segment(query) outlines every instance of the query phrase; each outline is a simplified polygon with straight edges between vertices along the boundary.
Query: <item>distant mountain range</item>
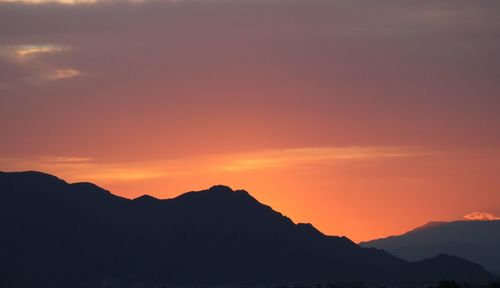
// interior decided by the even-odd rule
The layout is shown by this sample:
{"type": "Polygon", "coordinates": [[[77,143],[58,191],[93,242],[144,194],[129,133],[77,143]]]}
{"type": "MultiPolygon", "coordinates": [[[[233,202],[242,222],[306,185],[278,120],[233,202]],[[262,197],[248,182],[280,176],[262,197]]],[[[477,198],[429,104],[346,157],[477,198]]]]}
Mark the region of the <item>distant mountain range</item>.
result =
{"type": "Polygon", "coordinates": [[[500,220],[490,220],[488,221],[465,221],[443,222],[432,222],[401,235],[360,243],[362,247],[374,247],[385,250],[397,256],[410,261],[416,261],[435,256],[441,253],[445,253],[467,259],[480,264],[488,270],[500,276],[500,220]]]}
{"type": "Polygon", "coordinates": [[[53,176],[37,172],[24,172],[10,173],[0,172],[0,272],[0,287],[109,287],[110,283],[162,283],[166,285],[209,284],[249,284],[345,281],[362,281],[388,283],[407,281],[434,281],[445,279],[480,283],[491,280],[495,277],[478,265],[458,257],[443,255],[417,262],[404,261],[380,249],[360,247],[345,237],[326,236],[309,224],[295,224],[290,219],[260,203],[244,190],[234,191],[224,186],[216,186],[204,191],[187,193],[173,199],[161,200],[146,195],[132,200],[119,197],[90,183],[69,184],[53,176]]]}

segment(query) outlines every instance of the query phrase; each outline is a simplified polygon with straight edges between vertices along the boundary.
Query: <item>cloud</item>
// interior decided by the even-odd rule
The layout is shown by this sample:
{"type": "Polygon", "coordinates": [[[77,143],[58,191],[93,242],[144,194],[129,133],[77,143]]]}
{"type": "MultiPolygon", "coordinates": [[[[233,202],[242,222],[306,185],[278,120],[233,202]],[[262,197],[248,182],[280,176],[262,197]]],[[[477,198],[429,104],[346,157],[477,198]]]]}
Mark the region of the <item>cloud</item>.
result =
{"type": "Polygon", "coordinates": [[[484,212],[473,212],[464,216],[465,220],[480,221],[499,220],[500,220],[500,217],[498,217],[490,213],[484,212]]]}
{"type": "Polygon", "coordinates": [[[46,79],[50,81],[53,80],[57,80],[61,79],[70,78],[78,76],[82,74],[81,72],[75,69],[54,69],[48,73],[46,79]]]}
{"type": "MultiPolygon", "coordinates": [[[[138,3],[142,3],[148,0],[0,0],[0,4],[5,3],[19,4],[30,5],[37,5],[52,4],[69,5],[74,6],[79,5],[83,5],[96,4],[100,2],[121,2],[138,3]]],[[[167,2],[177,2],[177,0],[167,0],[167,2]]]]}
{"type": "Polygon", "coordinates": [[[235,153],[208,155],[178,159],[170,159],[150,161],[116,162],[100,161],[90,157],[42,156],[27,158],[1,158],[4,168],[11,170],[38,170],[55,174],[71,181],[97,181],[101,183],[120,181],[130,181],[166,177],[175,177],[181,175],[189,175],[195,178],[195,175],[211,173],[217,174],[224,173],[243,173],[247,171],[266,170],[281,168],[300,168],[301,166],[322,165],[326,163],[342,165],[349,161],[366,161],[385,158],[413,157],[427,155],[433,155],[434,153],[411,147],[308,147],[304,148],[284,149],[273,149],[248,153],[235,153]]]}
{"type": "Polygon", "coordinates": [[[67,47],[49,44],[50,45],[44,44],[46,45],[6,45],[0,47],[0,54],[4,54],[3,55],[17,61],[22,61],[31,60],[36,57],[43,54],[47,54],[66,51],[70,49],[67,47]]]}
{"type": "MultiPolygon", "coordinates": [[[[138,157],[124,151],[147,147],[147,151],[136,153],[166,157],[179,153],[185,155],[210,151],[248,151],[268,147],[335,145],[421,145],[431,147],[472,147],[476,145],[497,146],[500,141],[497,133],[500,83],[498,59],[500,48],[498,8],[500,1],[466,1],[462,0],[424,1],[317,0],[313,1],[288,0],[250,1],[215,0],[183,1],[176,5],[160,0],[131,5],[126,1],[109,0],[90,5],[18,4],[0,4],[0,45],[49,45],[68,48],[62,51],[33,53],[25,67],[18,62],[0,60],[0,89],[12,88],[12,82],[19,81],[23,89],[1,95],[0,115],[3,137],[0,150],[12,153],[65,153],[69,151],[114,157],[138,157]],[[47,70],[34,67],[35,61],[50,64],[47,70]],[[87,145],[87,140],[99,138],[104,145],[87,145]],[[81,73],[57,72],[52,68],[77,70],[81,73]],[[37,81],[52,85],[28,85],[37,81]]],[[[226,165],[239,167],[264,166],[246,162],[226,165]]]]}
{"type": "Polygon", "coordinates": [[[12,3],[33,4],[41,4],[54,3],[70,5],[81,4],[90,4],[95,3],[98,1],[96,0],[0,0],[0,3],[12,3]]]}
{"type": "MultiPolygon", "coordinates": [[[[29,45],[6,45],[0,46],[0,57],[7,61],[9,61],[20,67],[24,71],[24,75],[21,80],[30,83],[40,83],[76,77],[82,74],[79,70],[72,68],[62,68],[52,64],[42,56],[61,53],[69,51],[71,47],[53,44],[31,44],[29,45]]],[[[4,85],[8,85],[5,82],[4,85]]]]}
{"type": "Polygon", "coordinates": [[[157,163],[143,162],[130,162],[126,163],[118,162],[102,162],[90,157],[70,156],[50,156],[45,155],[22,158],[0,158],[4,168],[10,170],[34,170],[52,173],[72,181],[97,181],[102,183],[117,181],[130,181],[154,178],[166,175],[166,172],[161,169],[157,163]]]}
{"type": "Polygon", "coordinates": [[[59,164],[76,163],[88,163],[93,161],[93,158],[89,157],[75,157],[55,156],[41,156],[39,157],[38,158],[39,162],[44,163],[55,163],[59,164]]]}
{"type": "Polygon", "coordinates": [[[319,163],[350,160],[354,161],[374,159],[408,157],[430,155],[435,154],[428,151],[423,151],[417,148],[409,147],[307,147],[305,148],[281,149],[261,151],[255,153],[251,153],[231,155],[227,161],[219,166],[218,169],[229,171],[254,170],[271,168],[276,167],[286,167],[319,163]]]}

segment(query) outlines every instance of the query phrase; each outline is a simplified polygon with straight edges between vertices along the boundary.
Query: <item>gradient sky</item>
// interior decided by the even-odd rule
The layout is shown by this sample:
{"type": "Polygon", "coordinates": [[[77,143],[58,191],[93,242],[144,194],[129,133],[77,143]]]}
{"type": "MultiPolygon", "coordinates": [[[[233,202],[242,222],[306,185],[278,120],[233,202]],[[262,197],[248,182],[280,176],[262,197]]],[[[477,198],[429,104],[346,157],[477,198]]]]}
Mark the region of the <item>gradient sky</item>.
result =
{"type": "Polygon", "coordinates": [[[119,195],[132,198],[146,193],[164,199],[219,183],[245,190],[297,222],[310,222],[326,234],[345,235],[356,241],[397,234],[432,220],[454,220],[472,212],[488,212],[500,216],[500,1],[474,0],[300,0],[96,1],[0,0],[0,171],[39,170],[52,173],[70,182],[91,181],[119,195]]]}

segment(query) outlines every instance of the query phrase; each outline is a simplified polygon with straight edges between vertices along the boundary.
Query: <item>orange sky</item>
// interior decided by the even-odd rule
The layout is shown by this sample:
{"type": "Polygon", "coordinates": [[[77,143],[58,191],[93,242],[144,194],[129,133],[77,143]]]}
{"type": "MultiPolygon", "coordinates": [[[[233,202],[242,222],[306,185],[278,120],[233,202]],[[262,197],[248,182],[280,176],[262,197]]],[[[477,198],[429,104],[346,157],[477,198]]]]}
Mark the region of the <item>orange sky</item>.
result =
{"type": "Polygon", "coordinates": [[[346,235],[356,242],[403,232],[431,220],[455,220],[472,211],[498,211],[499,194],[496,190],[500,156],[498,152],[492,151],[486,156],[482,153],[473,153],[462,151],[428,151],[419,148],[381,147],[318,148],[311,147],[296,149],[282,149],[236,154],[218,154],[168,160],[125,162],[101,162],[91,158],[49,157],[4,159],[4,163],[9,170],[34,169],[53,173],[71,182],[84,181],[94,182],[116,194],[132,198],[148,193],[160,198],[174,197],[183,192],[205,189],[215,184],[223,183],[237,189],[245,189],[262,202],[285,214],[297,222],[310,222],[327,234],[346,235]]]}
{"type": "Polygon", "coordinates": [[[163,199],[220,183],[245,190],[297,222],[310,222],[326,234],[343,235],[359,241],[400,233],[432,220],[453,220],[478,210],[500,215],[500,186],[497,181],[500,170],[500,37],[500,4],[489,1],[444,0],[440,1],[350,0],[328,1],[228,1],[218,0],[158,1],[30,1],[0,1],[0,170],[38,170],[54,174],[70,182],[91,181],[117,194],[132,198],[147,193],[163,199]]]}

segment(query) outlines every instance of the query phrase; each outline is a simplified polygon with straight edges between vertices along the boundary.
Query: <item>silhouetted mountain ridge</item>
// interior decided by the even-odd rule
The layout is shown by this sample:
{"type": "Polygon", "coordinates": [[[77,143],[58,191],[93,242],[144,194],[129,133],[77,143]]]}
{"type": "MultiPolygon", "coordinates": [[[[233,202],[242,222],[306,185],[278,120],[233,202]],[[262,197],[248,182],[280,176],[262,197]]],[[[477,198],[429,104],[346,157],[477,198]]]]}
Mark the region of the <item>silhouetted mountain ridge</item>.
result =
{"type": "Polygon", "coordinates": [[[423,230],[427,229],[441,226],[446,224],[448,222],[438,221],[433,221],[429,222],[424,225],[417,227],[410,231],[408,232],[413,232],[421,230],[423,230]]]}
{"type": "Polygon", "coordinates": [[[482,282],[491,279],[491,275],[473,263],[457,258],[435,259],[431,264],[407,262],[378,249],[363,249],[345,237],[326,236],[310,224],[297,224],[270,207],[259,202],[244,190],[233,190],[226,186],[216,185],[205,191],[189,192],[172,199],[159,199],[146,195],[131,200],[116,196],[90,183],[69,184],[54,176],[36,172],[8,173],[0,172],[0,221],[4,230],[0,252],[3,256],[0,261],[5,277],[0,277],[0,287],[101,287],[104,279],[121,279],[125,281],[146,282],[150,281],[171,284],[245,284],[307,282],[311,281],[356,280],[385,282],[409,280],[416,281],[432,281],[450,277],[455,280],[482,282]],[[455,267],[446,273],[432,266],[455,267]]]}
{"type": "Polygon", "coordinates": [[[411,261],[417,261],[443,253],[454,255],[473,261],[480,264],[493,273],[500,274],[500,237],[500,220],[480,221],[460,220],[451,222],[430,222],[427,224],[400,235],[359,243],[364,247],[374,247],[387,250],[395,255],[411,261]]]}

